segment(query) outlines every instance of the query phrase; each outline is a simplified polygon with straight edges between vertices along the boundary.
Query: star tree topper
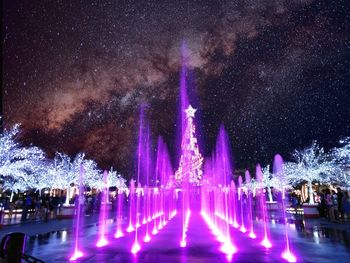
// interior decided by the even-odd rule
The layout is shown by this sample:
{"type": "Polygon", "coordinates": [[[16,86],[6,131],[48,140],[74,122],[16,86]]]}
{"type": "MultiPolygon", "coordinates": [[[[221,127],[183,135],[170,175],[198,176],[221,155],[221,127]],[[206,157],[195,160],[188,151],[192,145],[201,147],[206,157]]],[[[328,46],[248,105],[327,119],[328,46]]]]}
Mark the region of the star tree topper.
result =
{"type": "Polygon", "coordinates": [[[198,110],[194,109],[190,104],[186,110],[185,109],[186,117],[189,118],[194,118],[195,112],[198,110]]]}

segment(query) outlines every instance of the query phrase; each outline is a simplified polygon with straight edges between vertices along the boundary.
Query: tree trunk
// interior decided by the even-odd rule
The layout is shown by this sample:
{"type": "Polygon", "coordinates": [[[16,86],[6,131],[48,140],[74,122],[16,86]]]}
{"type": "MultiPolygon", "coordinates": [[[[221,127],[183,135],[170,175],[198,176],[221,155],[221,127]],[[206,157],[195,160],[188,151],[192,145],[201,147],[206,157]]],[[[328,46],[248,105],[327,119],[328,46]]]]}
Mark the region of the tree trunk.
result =
{"type": "Polygon", "coordinates": [[[70,191],[69,190],[69,186],[66,191],[66,196],[65,205],[68,206],[69,204],[69,195],[70,191]]]}
{"type": "Polygon", "coordinates": [[[310,181],[308,181],[309,195],[309,204],[315,204],[314,201],[313,193],[312,188],[312,182],[310,181]]]}
{"type": "Polygon", "coordinates": [[[271,192],[271,187],[268,187],[268,190],[269,202],[273,202],[272,191],[271,192]]]}
{"type": "Polygon", "coordinates": [[[14,194],[12,189],[11,191],[10,200],[11,203],[13,200],[14,194]]]}

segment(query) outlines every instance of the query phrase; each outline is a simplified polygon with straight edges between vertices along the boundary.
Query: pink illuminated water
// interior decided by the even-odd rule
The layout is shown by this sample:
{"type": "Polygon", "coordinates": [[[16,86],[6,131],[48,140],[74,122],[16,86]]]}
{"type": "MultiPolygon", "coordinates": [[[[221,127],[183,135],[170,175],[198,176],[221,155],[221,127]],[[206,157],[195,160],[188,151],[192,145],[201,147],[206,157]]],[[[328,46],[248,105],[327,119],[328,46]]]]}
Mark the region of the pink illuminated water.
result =
{"type": "Polygon", "coordinates": [[[79,245],[79,233],[81,229],[82,210],[82,206],[84,205],[83,197],[84,199],[83,192],[84,192],[83,185],[83,179],[85,171],[83,165],[80,166],[79,187],[79,195],[75,197],[77,198],[77,199],[75,203],[76,208],[75,223],[75,234],[74,251],[73,255],[69,258],[70,261],[74,261],[84,256],[83,252],[80,250],[79,245]]]}
{"type": "Polygon", "coordinates": [[[244,192],[242,186],[242,178],[240,175],[238,179],[239,187],[239,192],[240,206],[241,224],[240,231],[244,233],[247,231],[245,226],[244,219],[244,192]]]}
{"type": "Polygon", "coordinates": [[[122,213],[122,206],[123,202],[122,201],[123,197],[123,193],[122,190],[118,190],[117,199],[117,210],[116,227],[116,231],[114,236],[115,238],[119,238],[123,236],[122,226],[121,228],[123,214],[122,213]]]}
{"type": "MultiPolygon", "coordinates": [[[[282,211],[284,228],[285,234],[285,249],[281,256],[286,260],[289,262],[296,262],[296,258],[293,254],[290,249],[290,242],[288,232],[288,226],[286,218],[285,204],[284,195],[282,195],[281,206],[282,211]]],[[[278,154],[276,154],[274,158],[273,169],[274,176],[280,176],[282,181],[283,177],[283,167],[284,163],[282,157],[278,154]]]]}
{"type": "Polygon", "coordinates": [[[107,209],[108,201],[108,183],[107,185],[108,179],[108,172],[106,171],[105,170],[103,174],[104,178],[104,187],[102,196],[100,216],[99,223],[99,238],[96,244],[97,247],[102,247],[107,245],[108,244],[108,240],[106,238],[106,220],[108,217],[108,207],[107,209]]]}
{"type": "MultiPolygon", "coordinates": [[[[249,237],[253,239],[257,238],[256,237],[254,230],[254,226],[252,210],[252,193],[249,188],[248,190],[247,188],[248,209],[248,213],[249,227],[249,237]]],[[[248,170],[246,170],[245,175],[245,179],[248,186],[251,181],[251,179],[250,174],[248,170]]]]}
{"type": "Polygon", "coordinates": [[[260,164],[259,163],[256,167],[256,176],[258,180],[260,183],[260,193],[259,191],[260,199],[260,207],[262,214],[263,226],[263,230],[264,236],[262,242],[261,240],[261,245],[268,249],[272,247],[272,245],[269,239],[268,235],[267,222],[267,218],[266,203],[263,184],[263,175],[260,164]]]}

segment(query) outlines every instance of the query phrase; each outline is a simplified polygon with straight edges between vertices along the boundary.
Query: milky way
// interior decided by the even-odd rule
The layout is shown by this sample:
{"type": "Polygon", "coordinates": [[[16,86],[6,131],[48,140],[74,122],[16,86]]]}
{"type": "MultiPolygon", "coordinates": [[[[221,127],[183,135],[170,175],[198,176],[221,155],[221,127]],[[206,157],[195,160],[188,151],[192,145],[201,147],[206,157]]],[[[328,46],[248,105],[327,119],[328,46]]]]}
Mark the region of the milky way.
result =
{"type": "Polygon", "coordinates": [[[201,147],[204,155],[210,155],[221,121],[229,132],[236,167],[248,167],[257,162],[269,163],[277,151],[287,159],[293,149],[308,146],[314,138],[326,147],[335,146],[339,138],[350,134],[350,11],[348,1],[182,1],[49,1],[42,3],[6,0],[3,6],[3,112],[5,128],[17,122],[23,123],[23,143],[32,143],[42,147],[51,155],[58,150],[73,155],[81,151],[97,161],[103,169],[112,165],[129,177],[133,163],[137,133],[139,105],[146,102],[155,142],[158,135],[164,136],[172,152],[176,153],[177,135],[177,101],[179,88],[180,58],[179,52],[182,41],[186,42],[189,50],[188,81],[194,104],[198,109],[201,147]]]}

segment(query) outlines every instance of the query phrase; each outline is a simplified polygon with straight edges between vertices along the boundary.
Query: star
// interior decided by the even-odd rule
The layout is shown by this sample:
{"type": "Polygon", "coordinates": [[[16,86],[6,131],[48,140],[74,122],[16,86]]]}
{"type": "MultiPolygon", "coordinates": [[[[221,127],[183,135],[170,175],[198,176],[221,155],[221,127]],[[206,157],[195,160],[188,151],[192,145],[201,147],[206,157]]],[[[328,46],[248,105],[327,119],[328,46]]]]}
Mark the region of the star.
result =
{"type": "Polygon", "coordinates": [[[192,117],[190,118],[194,118],[195,112],[198,110],[194,109],[190,104],[186,110],[185,109],[186,115],[186,117],[188,118],[192,117]]]}

